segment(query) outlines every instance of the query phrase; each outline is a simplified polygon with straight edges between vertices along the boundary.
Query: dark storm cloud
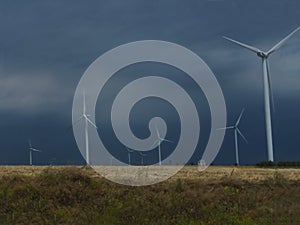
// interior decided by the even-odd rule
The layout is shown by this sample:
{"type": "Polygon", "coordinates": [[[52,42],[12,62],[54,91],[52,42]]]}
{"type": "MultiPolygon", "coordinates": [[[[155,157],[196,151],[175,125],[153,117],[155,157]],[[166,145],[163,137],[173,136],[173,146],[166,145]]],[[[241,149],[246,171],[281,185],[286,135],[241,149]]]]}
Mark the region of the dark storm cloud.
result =
{"type": "MultiPolygon", "coordinates": [[[[79,161],[78,152],[70,133],[64,135],[65,127],[70,125],[73,93],[80,78],[90,63],[103,53],[119,45],[132,41],[148,39],[156,39],[174,42],[189,48],[205,60],[215,74],[224,92],[228,109],[228,122],[233,122],[242,108],[246,107],[243,129],[249,140],[249,145],[241,144],[241,162],[252,163],[265,159],[264,133],[262,82],[260,59],[254,54],[238,47],[221,38],[225,35],[266,50],[271,47],[300,24],[300,16],[298,10],[300,5],[299,1],[273,1],[269,0],[257,1],[226,0],[222,1],[201,1],[197,0],[187,1],[176,0],[168,1],[142,1],[138,0],[118,1],[11,1],[1,0],[0,5],[0,25],[1,29],[0,42],[0,113],[8,119],[1,122],[1,135],[7,137],[0,143],[3,148],[1,152],[0,163],[15,163],[11,155],[12,148],[21,155],[18,163],[26,163],[24,150],[28,136],[41,140],[39,144],[46,148],[52,157],[62,158],[62,162],[68,160],[70,154],[64,154],[65,148],[74,153],[75,160],[79,161]],[[52,124],[43,128],[38,124],[52,124]],[[54,148],[53,143],[59,143],[54,148]]],[[[299,131],[293,127],[299,123],[300,110],[297,103],[300,99],[299,47],[300,41],[300,33],[298,33],[279,51],[270,58],[270,64],[276,111],[274,117],[276,139],[275,144],[275,156],[292,159],[299,156],[296,137],[299,131]]],[[[218,159],[219,163],[232,163],[233,157],[224,156],[232,152],[232,135],[228,134],[218,159]]],[[[48,162],[50,157],[42,156],[44,164],[48,162]]]]}

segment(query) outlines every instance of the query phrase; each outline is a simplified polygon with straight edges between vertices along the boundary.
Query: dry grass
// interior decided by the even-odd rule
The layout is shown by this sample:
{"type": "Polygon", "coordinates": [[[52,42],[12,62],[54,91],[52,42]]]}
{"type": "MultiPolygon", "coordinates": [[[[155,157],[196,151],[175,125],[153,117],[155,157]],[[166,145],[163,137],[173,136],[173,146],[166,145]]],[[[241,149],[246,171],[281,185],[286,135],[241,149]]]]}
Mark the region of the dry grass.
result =
{"type": "MultiPolygon", "coordinates": [[[[238,179],[243,181],[256,182],[268,179],[278,175],[286,179],[295,181],[300,180],[300,169],[280,168],[260,168],[249,166],[232,167],[228,166],[213,166],[209,167],[204,171],[199,171],[197,166],[186,166],[181,170],[174,176],[169,179],[174,180],[181,179],[186,180],[217,181],[227,178],[238,179]]],[[[44,171],[49,169],[49,168],[57,170],[64,170],[68,168],[76,168],[84,170],[92,176],[99,176],[93,170],[87,167],[83,166],[0,166],[0,177],[3,176],[19,175],[24,176],[33,176],[41,174],[44,171]]],[[[119,167],[118,171],[128,169],[128,167],[119,167]]],[[[163,169],[158,168],[156,173],[158,174],[163,169]]]]}
{"type": "Polygon", "coordinates": [[[9,166],[0,168],[0,225],[19,224],[70,224],[74,225],[99,224],[109,225],[158,224],[202,225],[206,224],[217,225],[261,225],[300,224],[300,170],[292,169],[260,169],[252,167],[211,167],[204,172],[200,173],[197,167],[186,167],[175,176],[164,182],[154,185],[143,187],[132,187],[116,184],[100,177],[91,169],[87,167],[43,167],[9,166]]]}

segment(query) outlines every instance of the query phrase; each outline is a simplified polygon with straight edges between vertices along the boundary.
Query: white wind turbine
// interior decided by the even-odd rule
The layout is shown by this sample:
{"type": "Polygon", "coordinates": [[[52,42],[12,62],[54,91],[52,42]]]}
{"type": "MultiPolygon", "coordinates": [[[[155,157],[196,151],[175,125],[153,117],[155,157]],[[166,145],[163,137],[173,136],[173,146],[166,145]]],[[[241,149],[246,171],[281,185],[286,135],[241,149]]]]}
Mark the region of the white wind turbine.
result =
{"type": "Polygon", "coordinates": [[[83,91],[83,112],[81,116],[76,122],[77,123],[83,119],[84,119],[85,125],[85,147],[86,153],[86,164],[89,165],[90,165],[89,144],[89,139],[88,130],[89,124],[98,129],[97,127],[89,118],[90,115],[86,113],[86,104],[85,91],[83,91]]]}
{"type": "Polygon", "coordinates": [[[266,128],[267,142],[268,156],[268,160],[273,162],[274,160],[273,146],[272,133],[271,111],[270,108],[270,101],[273,101],[272,94],[270,79],[269,72],[268,57],[273,53],[279,49],[280,47],[298,31],[300,30],[300,27],[296,29],[291,33],[271,48],[269,51],[265,52],[257,48],[237,41],[227,37],[222,37],[236,44],[253,52],[257,54],[258,57],[262,58],[263,72],[264,99],[265,118],[266,128]]]}
{"type": "Polygon", "coordinates": [[[239,163],[239,159],[238,142],[238,134],[244,139],[247,144],[248,142],[247,140],[238,127],[244,112],[244,109],[243,109],[240,114],[236,122],[233,126],[229,126],[224,128],[220,128],[219,130],[221,129],[232,130],[230,129],[234,130],[235,147],[236,164],[238,167],[239,163]]]}
{"type": "Polygon", "coordinates": [[[113,156],[110,156],[110,166],[114,165],[113,164],[113,156]]]}
{"type": "Polygon", "coordinates": [[[133,151],[135,150],[132,150],[126,147],[126,149],[128,153],[128,159],[129,167],[131,164],[131,153],[135,152],[133,151]]]}
{"type": "Polygon", "coordinates": [[[35,152],[43,152],[40,150],[36,149],[32,147],[31,141],[32,140],[28,139],[29,146],[28,151],[29,149],[29,163],[31,167],[33,165],[32,160],[32,153],[35,152]]]}
{"type": "Polygon", "coordinates": [[[147,155],[145,153],[139,152],[139,154],[141,157],[141,165],[144,165],[144,157],[147,155]]]}
{"type": "Polygon", "coordinates": [[[162,159],[161,155],[162,157],[161,152],[161,143],[164,141],[168,142],[173,143],[172,141],[165,139],[161,137],[160,136],[159,132],[157,128],[156,126],[156,128],[157,140],[153,143],[152,147],[157,145],[158,146],[159,160],[159,165],[161,165],[161,160],[162,162],[161,157],[162,159]]]}

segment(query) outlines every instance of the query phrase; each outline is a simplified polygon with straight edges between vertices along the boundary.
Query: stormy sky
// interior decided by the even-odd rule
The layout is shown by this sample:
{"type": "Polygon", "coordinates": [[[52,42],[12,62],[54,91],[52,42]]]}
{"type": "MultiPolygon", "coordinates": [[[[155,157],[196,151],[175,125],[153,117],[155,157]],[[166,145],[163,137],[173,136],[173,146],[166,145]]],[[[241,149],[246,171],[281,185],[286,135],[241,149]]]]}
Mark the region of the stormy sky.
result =
{"type": "MultiPolygon", "coordinates": [[[[72,102],[76,87],[84,72],[95,59],[110,49],[129,42],[141,40],[162,40],[177,43],[198,54],[208,65],[214,73],[223,91],[226,102],[228,125],[233,125],[243,107],[245,112],[240,124],[240,129],[248,140],[248,144],[240,140],[240,164],[254,164],[267,159],[263,104],[262,68],[261,61],[256,55],[226,41],[221,37],[225,35],[255,46],[263,50],[267,50],[300,25],[299,0],[264,0],[260,1],[224,0],[168,0],[160,1],[126,0],[106,1],[102,0],[78,1],[55,0],[51,1],[8,1],[0,0],[0,135],[0,164],[28,164],[28,137],[36,148],[40,149],[44,152],[34,154],[34,164],[83,164],[84,161],[77,146],[70,126],[72,122],[72,102]]],[[[273,125],[275,160],[300,160],[299,136],[300,118],[300,31],[283,46],[280,50],[270,57],[270,68],[274,99],[273,125]]],[[[101,125],[101,135],[105,144],[119,150],[115,152],[125,163],[127,154],[112,132],[108,114],[116,91],[129,81],[135,79],[135,74],[152,73],[162,74],[178,83],[182,84],[196,102],[202,127],[200,143],[190,162],[195,162],[200,159],[209,135],[209,109],[202,92],[181,72],[171,67],[154,63],[145,63],[145,65],[130,66],[119,73],[109,83],[97,104],[97,125],[101,125]]],[[[140,103],[132,110],[131,123],[137,136],[144,138],[149,134],[147,130],[149,119],[155,116],[162,116],[168,124],[167,137],[176,143],[179,135],[178,115],[169,104],[159,99],[149,99],[140,103]]],[[[234,146],[233,133],[228,131],[215,163],[229,165],[234,163],[234,146]]],[[[153,163],[154,152],[149,151],[146,163],[153,163]]],[[[171,153],[173,144],[166,144],[164,148],[169,150],[163,154],[171,153]]],[[[133,155],[133,163],[138,164],[140,159],[137,155],[133,155]]]]}

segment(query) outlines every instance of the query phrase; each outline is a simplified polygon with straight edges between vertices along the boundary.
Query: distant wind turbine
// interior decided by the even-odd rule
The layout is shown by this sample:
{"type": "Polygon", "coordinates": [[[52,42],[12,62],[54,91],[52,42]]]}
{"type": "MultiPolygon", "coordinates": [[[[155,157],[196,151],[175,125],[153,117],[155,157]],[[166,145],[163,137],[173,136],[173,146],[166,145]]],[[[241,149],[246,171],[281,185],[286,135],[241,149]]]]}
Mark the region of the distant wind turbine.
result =
{"type": "Polygon", "coordinates": [[[146,156],[146,154],[141,152],[139,152],[139,154],[141,157],[141,165],[144,165],[144,156],[146,156]]]}
{"type": "Polygon", "coordinates": [[[83,119],[84,119],[85,123],[85,140],[86,160],[86,164],[89,165],[90,165],[89,145],[89,141],[88,128],[89,124],[98,129],[97,127],[89,118],[90,115],[86,113],[86,104],[85,91],[83,91],[83,112],[81,116],[76,122],[76,123],[72,125],[74,125],[83,119]]]}
{"type": "Polygon", "coordinates": [[[240,114],[236,122],[233,126],[229,126],[224,128],[219,128],[220,131],[220,129],[224,129],[228,130],[230,129],[234,130],[235,149],[236,163],[236,165],[239,165],[239,158],[238,141],[238,134],[244,139],[247,144],[248,142],[247,140],[238,127],[244,112],[244,109],[243,109],[240,114]]]}
{"type": "Polygon", "coordinates": [[[110,156],[110,166],[114,165],[113,164],[113,156],[110,156]]]}
{"type": "Polygon", "coordinates": [[[131,164],[131,153],[135,151],[133,150],[132,150],[126,147],[128,154],[128,159],[129,167],[131,164]]]}
{"type": "Polygon", "coordinates": [[[264,97],[265,119],[266,127],[267,143],[268,155],[268,160],[273,162],[274,160],[273,144],[272,131],[271,112],[270,107],[270,101],[272,101],[272,105],[274,106],[273,104],[273,100],[271,87],[269,71],[268,58],[270,55],[276,51],[289,39],[298,31],[300,30],[300,27],[296,29],[283,39],[271,48],[269,51],[265,52],[257,48],[240,42],[224,36],[222,37],[229,41],[234,43],[253,52],[257,54],[258,57],[262,58],[263,71],[263,75],[264,97]]]}
{"type": "Polygon", "coordinates": [[[35,152],[43,152],[40,150],[36,149],[32,147],[31,140],[30,139],[28,140],[29,146],[28,151],[29,149],[29,163],[31,167],[33,165],[32,160],[32,153],[35,152]]]}
{"type": "Polygon", "coordinates": [[[160,136],[158,129],[156,127],[157,140],[153,143],[152,147],[157,145],[158,146],[159,160],[159,165],[161,165],[162,160],[161,147],[161,143],[164,141],[168,142],[173,143],[172,141],[165,139],[161,137],[160,136]]]}

